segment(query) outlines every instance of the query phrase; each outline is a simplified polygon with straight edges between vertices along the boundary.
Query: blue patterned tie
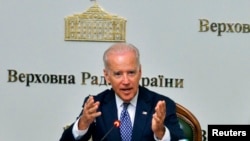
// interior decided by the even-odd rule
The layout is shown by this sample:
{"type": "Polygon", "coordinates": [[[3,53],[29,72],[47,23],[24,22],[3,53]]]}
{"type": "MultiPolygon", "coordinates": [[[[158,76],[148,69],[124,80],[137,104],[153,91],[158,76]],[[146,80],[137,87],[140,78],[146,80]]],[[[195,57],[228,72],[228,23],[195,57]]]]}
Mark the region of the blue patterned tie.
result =
{"type": "Polygon", "coordinates": [[[122,141],[131,141],[132,135],[132,125],[129,114],[127,110],[127,108],[129,104],[130,103],[123,103],[123,109],[121,113],[120,120],[121,122],[120,129],[122,141]]]}

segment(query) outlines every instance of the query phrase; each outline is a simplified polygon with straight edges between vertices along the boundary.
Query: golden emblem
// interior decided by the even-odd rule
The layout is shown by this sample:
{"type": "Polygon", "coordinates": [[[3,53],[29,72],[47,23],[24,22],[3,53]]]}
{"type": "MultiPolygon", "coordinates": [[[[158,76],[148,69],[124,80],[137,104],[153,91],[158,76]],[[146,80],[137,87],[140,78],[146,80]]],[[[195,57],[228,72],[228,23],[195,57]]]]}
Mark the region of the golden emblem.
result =
{"type": "Polygon", "coordinates": [[[68,41],[100,41],[109,42],[107,41],[116,42],[122,42],[126,40],[126,19],[123,18],[117,15],[110,14],[98,5],[96,1],[94,1],[94,4],[84,12],[79,14],[75,14],[65,17],[65,40],[68,41]]]}

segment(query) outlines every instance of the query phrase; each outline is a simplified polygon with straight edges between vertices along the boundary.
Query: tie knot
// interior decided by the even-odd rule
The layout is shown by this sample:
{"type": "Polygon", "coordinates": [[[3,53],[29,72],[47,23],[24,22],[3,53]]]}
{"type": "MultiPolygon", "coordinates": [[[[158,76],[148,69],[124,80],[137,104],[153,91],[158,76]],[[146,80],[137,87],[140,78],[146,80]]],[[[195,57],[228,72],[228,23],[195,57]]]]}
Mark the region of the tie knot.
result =
{"type": "Polygon", "coordinates": [[[123,103],[123,109],[127,109],[129,104],[131,103],[123,103]]]}

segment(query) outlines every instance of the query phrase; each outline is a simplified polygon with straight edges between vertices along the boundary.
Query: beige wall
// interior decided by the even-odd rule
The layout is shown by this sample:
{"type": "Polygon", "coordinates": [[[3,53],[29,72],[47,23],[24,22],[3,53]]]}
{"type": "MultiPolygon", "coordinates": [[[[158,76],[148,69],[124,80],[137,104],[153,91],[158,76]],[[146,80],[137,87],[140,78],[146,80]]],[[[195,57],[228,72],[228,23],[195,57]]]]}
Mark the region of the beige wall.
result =
{"type": "MultiPolygon", "coordinates": [[[[229,23],[250,24],[249,9],[250,2],[246,0],[239,1],[215,0],[204,1],[194,0],[189,1],[177,0],[172,1],[160,0],[155,1],[149,0],[125,0],[121,1],[113,0],[99,0],[98,3],[107,11],[127,18],[127,41],[136,45],[141,50],[143,77],[155,77],[162,75],[167,78],[184,78],[184,88],[149,87],[154,90],[168,96],[189,109],[195,114],[201,123],[203,129],[207,130],[207,124],[250,124],[250,114],[248,103],[250,99],[249,90],[250,71],[249,56],[250,51],[249,44],[249,33],[222,33],[222,36],[217,36],[217,32],[199,32],[199,19],[206,19],[215,23],[229,23]]],[[[61,135],[63,126],[74,121],[80,111],[83,98],[89,94],[96,94],[105,88],[104,86],[90,85],[89,80],[87,85],[81,85],[81,72],[89,72],[93,75],[102,76],[102,52],[112,43],[108,42],[64,42],[64,16],[85,11],[93,3],[87,0],[76,1],[68,0],[45,0],[41,1],[27,0],[0,0],[1,31],[0,38],[0,119],[1,123],[0,130],[0,139],[6,141],[26,141],[36,138],[37,141],[49,141],[58,140],[61,135]],[[31,83],[29,87],[25,83],[17,82],[12,83],[8,82],[8,70],[15,70],[19,73],[73,75],[76,79],[76,84],[57,84],[31,83]]]]}

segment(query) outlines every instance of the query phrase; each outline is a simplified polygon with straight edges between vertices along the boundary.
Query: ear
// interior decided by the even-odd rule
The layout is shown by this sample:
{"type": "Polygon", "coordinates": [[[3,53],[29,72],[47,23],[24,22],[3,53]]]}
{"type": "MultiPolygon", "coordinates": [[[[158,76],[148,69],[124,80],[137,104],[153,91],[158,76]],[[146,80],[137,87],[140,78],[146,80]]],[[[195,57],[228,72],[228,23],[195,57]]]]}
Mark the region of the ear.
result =
{"type": "Polygon", "coordinates": [[[103,68],[103,72],[106,82],[109,84],[110,83],[108,70],[104,69],[103,68]]]}
{"type": "Polygon", "coordinates": [[[142,72],[141,68],[142,68],[140,63],[139,70],[140,76],[141,78],[142,72]]]}

